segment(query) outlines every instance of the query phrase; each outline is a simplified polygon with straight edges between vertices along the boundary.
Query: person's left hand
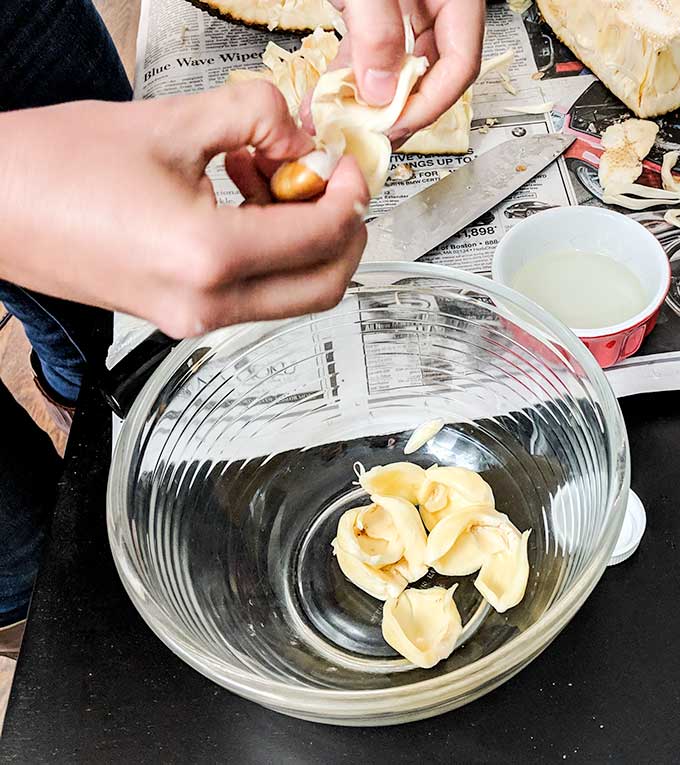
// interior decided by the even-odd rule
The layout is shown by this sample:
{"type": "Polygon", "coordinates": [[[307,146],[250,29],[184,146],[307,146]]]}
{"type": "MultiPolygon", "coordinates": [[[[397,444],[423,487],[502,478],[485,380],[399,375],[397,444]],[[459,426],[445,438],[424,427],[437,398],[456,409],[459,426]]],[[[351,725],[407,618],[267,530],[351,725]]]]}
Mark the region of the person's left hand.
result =
{"type": "MultiPolygon", "coordinates": [[[[485,0],[363,0],[331,0],[332,4],[342,11],[348,30],[332,68],[352,65],[361,97],[369,104],[379,106],[389,103],[394,96],[399,73],[404,57],[404,39],[403,16],[408,14],[416,36],[415,56],[427,56],[430,67],[407,103],[405,110],[391,130],[389,136],[395,147],[403,143],[414,133],[433,122],[453,105],[476,78],[479,72],[484,31],[485,0]]],[[[309,116],[305,113],[304,124],[310,127],[309,116]]]]}

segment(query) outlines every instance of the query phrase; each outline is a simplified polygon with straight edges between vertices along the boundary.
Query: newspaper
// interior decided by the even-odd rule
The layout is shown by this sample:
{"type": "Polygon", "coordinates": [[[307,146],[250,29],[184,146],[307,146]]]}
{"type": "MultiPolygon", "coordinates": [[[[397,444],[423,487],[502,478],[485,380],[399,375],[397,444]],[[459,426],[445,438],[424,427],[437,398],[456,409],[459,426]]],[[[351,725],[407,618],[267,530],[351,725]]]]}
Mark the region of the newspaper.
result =
{"type": "MultiPolygon", "coordinates": [[[[602,192],[597,177],[597,162],[601,153],[600,135],[609,124],[631,115],[554,36],[533,7],[520,17],[503,3],[488,6],[484,54],[487,58],[512,48],[516,55],[509,71],[516,94],[508,93],[498,74],[492,74],[474,87],[474,115],[469,152],[461,156],[393,155],[392,167],[408,162],[415,174],[408,180],[389,179],[382,194],[372,202],[367,217],[379,215],[449,172],[509,138],[561,130],[577,135],[569,152],[496,207],[420,260],[488,275],[494,249],[504,234],[522,219],[538,211],[562,205],[586,204],[602,206],[602,192]],[[552,113],[540,115],[517,115],[508,108],[553,101],[552,113]]],[[[300,36],[251,28],[226,22],[194,7],[186,0],[142,0],[134,90],[136,100],[200,91],[221,85],[231,69],[260,68],[263,49],[270,39],[291,51],[299,48],[300,36]]],[[[680,388],[680,319],[669,304],[664,306],[657,326],[637,356],[606,372],[617,395],[680,388]]],[[[662,152],[680,145],[680,127],[674,114],[660,120],[659,141],[645,164],[646,181],[658,186],[662,152]]],[[[109,366],[117,362],[150,331],[149,325],[129,317],[116,316],[109,366]]],[[[651,211],[633,215],[659,238],[673,264],[676,254],[680,263],[680,230],[664,222],[662,213],[651,211]]],[[[207,168],[220,204],[237,204],[242,200],[217,157],[207,168]]],[[[369,364],[367,384],[379,387],[380,368],[369,364]]],[[[318,391],[332,391],[333,386],[319,373],[318,391]]],[[[316,342],[310,321],[310,349],[316,342]]]]}

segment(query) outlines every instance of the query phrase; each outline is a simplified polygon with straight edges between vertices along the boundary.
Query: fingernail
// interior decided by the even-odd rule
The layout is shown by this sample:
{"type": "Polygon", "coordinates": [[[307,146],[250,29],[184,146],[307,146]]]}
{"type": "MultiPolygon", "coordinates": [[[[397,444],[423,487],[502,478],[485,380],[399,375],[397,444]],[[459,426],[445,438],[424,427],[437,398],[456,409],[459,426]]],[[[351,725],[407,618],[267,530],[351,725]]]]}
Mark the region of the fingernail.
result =
{"type": "Polygon", "coordinates": [[[398,80],[398,76],[394,72],[382,70],[368,69],[364,76],[362,89],[361,89],[363,97],[371,104],[379,106],[385,105],[391,102],[395,93],[398,80]]]}

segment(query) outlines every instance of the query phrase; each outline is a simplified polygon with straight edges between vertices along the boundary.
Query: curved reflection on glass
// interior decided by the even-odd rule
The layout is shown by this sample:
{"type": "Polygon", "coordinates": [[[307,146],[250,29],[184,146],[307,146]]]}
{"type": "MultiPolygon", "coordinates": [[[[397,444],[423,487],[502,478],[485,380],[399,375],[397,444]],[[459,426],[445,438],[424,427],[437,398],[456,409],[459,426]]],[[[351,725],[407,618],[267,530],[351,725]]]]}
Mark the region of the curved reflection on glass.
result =
{"type": "MultiPolygon", "coordinates": [[[[108,492],[109,535],[118,570],[132,600],[154,632],[185,661],[224,687],[278,711],[321,722],[361,725],[401,722],[440,713],[473,699],[510,677],[544,648],[575,613],[602,574],[621,526],[629,478],[627,442],[620,411],[599,367],[572,333],[525,299],[481,277],[437,266],[381,264],[360,269],[355,285],[335,310],[301,319],[226,329],[180,345],[145,387],[126,422],[115,452],[108,492]],[[462,578],[455,597],[465,626],[459,649],[429,671],[414,667],[385,644],[380,631],[382,604],[346,581],[330,552],[338,518],[348,508],[369,501],[355,483],[354,465],[358,460],[367,468],[404,459],[403,448],[416,425],[440,417],[447,423],[431,442],[408,458],[423,466],[456,464],[479,472],[492,485],[498,507],[521,529],[533,528],[529,543],[530,577],[524,602],[503,615],[488,608],[468,577],[462,578]]],[[[445,585],[459,581],[430,572],[417,586],[445,585]]]]}

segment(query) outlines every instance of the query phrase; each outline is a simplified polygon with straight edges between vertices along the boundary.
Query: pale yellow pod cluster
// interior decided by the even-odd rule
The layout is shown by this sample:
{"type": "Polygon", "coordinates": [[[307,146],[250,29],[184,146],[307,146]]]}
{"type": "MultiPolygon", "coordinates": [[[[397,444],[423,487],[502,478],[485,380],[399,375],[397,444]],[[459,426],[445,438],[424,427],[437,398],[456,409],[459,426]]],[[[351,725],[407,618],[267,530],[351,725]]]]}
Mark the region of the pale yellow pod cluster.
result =
{"type": "Polygon", "coordinates": [[[491,528],[499,526],[505,517],[490,507],[472,506],[446,517],[429,533],[425,559],[427,564],[443,575],[454,576],[466,576],[479,570],[484,562],[485,553],[478,543],[475,533],[481,528],[491,528]]]}
{"type": "Polygon", "coordinates": [[[475,581],[475,587],[497,612],[502,613],[518,604],[524,596],[529,574],[527,547],[530,530],[521,534],[507,516],[491,508],[472,507],[450,515],[439,522],[428,537],[425,562],[441,574],[452,576],[463,576],[480,571],[475,581]]]}
{"type": "Polygon", "coordinates": [[[334,33],[325,31],[318,27],[312,34],[304,37],[298,50],[291,52],[271,41],[267,45],[261,59],[265,68],[257,70],[232,70],[227,77],[227,82],[242,82],[257,79],[264,79],[273,83],[283,94],[292,117],[299,123],[299,110],[303,97],[315,87],[320,77],[327,71],[329,63],[338,55],[339,41],[334,33]]]}
{"type": "Polygon", "coordinates": [[[347,578],[367,593],[381,600],[395,597],[410,583],[423,577],[428,569],[424,562],[427,539],[418,511],[413,504],[400,497],[373,495],[371,505],[348,510],[341,517],[333,544],[333,549],[341,569],[347,578]]]}
{"type": "Polygon", "coordinates": [[[436,587],[428,589],[409,589],[385,603],[383,611],[382,631],[385,641],[403,656],[416,665],[423,668],[430,668],[452,653],[462,630],[461,619],[453,597],[457,585],[450,588],[436,587]]]}
{"type": "Polygon", "coordinates": [[[450,655],[462,630],[460,617],[453,598],[455,588],[407,589],[408,584],[420,580],[430,568],[445,576],[464,576],[478,572],[474,585],[496,611],[503,612],[518,604],[524,596],[529,574],[527,547],[530,531],[520,533],[507,516],[497,511],[491,486],[478,474],[466,468],[434,465],[426,470],[411,462],[398,462],[365,471],[361,465],[355,466],[360,486],[371,496],[371,504],[346,511],[340,519],[333,548],[341,569],[347,578],[370,595],[384,601],[382,631],[387,643],[416,665],[427,668],[450,655]]]}
{"type": "MultiPolygon", "coordinates": [[[[531,529],[521,533],[509,522],[507,525],[493,531],[488,540],[489,546],[495,548],[495,552],[487,552],[483,563],[474,584],[477,589],[487,601],[497,612],[502,613],[520,603],[525,594],[529,573],[528,554],[527,547],[531,529]]],[[[478,531],[476,538],[477,543],[484,549],[483,534],[478,531]]]]}
{"type": "Polygon", "coordinates": [[[440,467],[435,465],[425,471],[425,477],[418,491],[417,500],[423,521],[428,530],[432,531],[442,518],[472,506],[482,509],[492,509],[496,505],[491,487],[478,473],[461,467],[447,466],[440,467]]]}
{"type": "MultiPolygon", "coordinates": [[[[442,154],[446,153],[464,154],[469,150],[471,125],[474,114],[472,104],[473,86],[470,86],[456,102],[433,123],[417,132],[398,150],[402,153],[442,154]]],[[[503,53],[483,61],[477,81],[481,81],[492,72],[498,72],[506,89],[514,94],[508,73],[509,68],[514,58],[514,51],[510,49],[503,53]]]]}
{"type": "Polygon", "coordinates": [[[411,462],[397,462],[384,466],[377,466],[368,471],[359,472],[358,476],[360,485],[369,495],[374,494],[389,496],[400,497],[415,505],[418,501],[418,496],[426,476],[426,471],[421,467],[411,462]]]}
{"type": "Polygon", "coordinates": [[[354,73],[351,68],[336,69],[321,76],[314,90],[310,107],[318,147],[328,151],[331,156],[351,155],[355,158],[364,176],[371,196],[376,196],[382,189],[388,176],[391,153],[391,144],[386,134],[399,117],[415,84],[428,68],[428,58],[414,56],[415,39],[409,17],[404,17],[405,55],[393,99],[388,105],[379,107],[369,105],[360,98],[354,73]]]}

